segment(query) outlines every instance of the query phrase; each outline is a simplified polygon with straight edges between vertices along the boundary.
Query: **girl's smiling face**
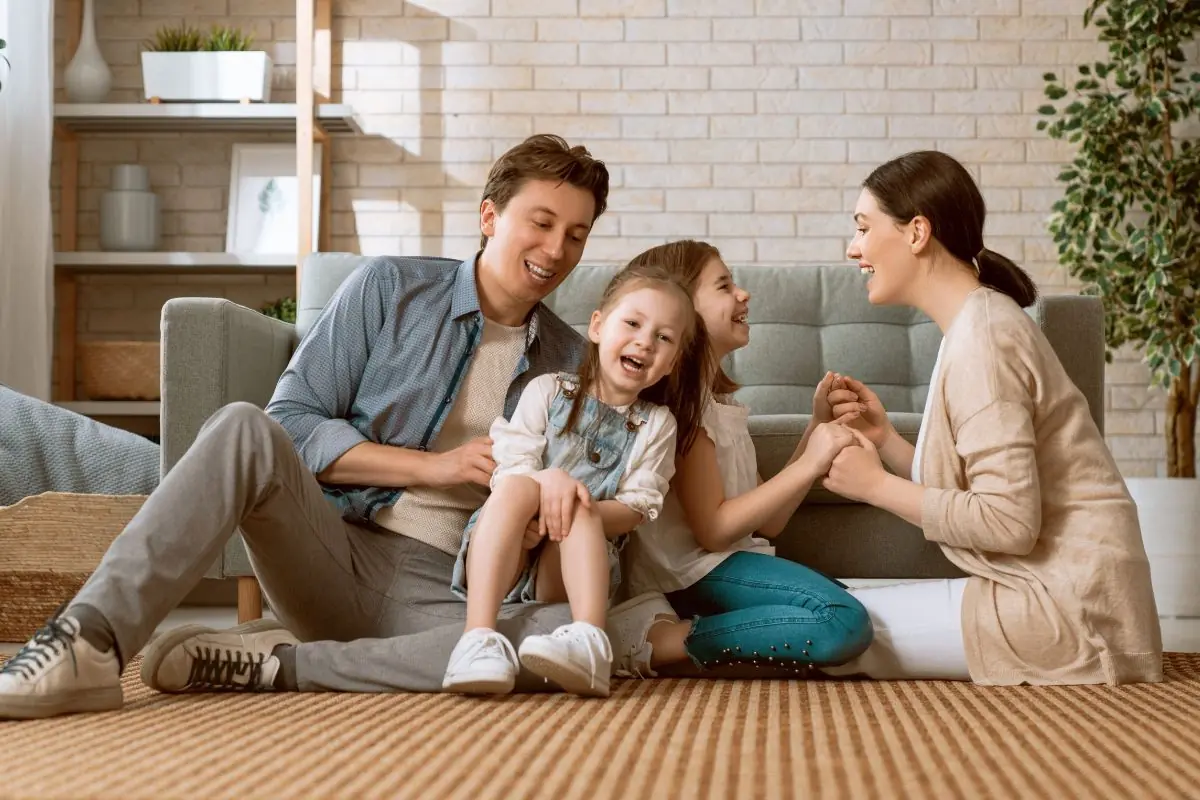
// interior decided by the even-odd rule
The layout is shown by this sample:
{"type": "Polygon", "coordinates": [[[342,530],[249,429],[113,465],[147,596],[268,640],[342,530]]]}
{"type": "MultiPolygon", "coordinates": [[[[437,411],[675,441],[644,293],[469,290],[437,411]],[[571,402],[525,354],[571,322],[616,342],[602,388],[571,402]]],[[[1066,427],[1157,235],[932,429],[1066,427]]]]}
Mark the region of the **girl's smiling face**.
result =
{"type": "Polygon", "coordinates": [[[693,290],[693,298],[696,311],[704,322],[714,356],[719,359],[731,352],[746,346],[749,342],[748,306],[750,294],[735,284],[728,268],[720,258],[712,258],[705,264],[693,290]]]}

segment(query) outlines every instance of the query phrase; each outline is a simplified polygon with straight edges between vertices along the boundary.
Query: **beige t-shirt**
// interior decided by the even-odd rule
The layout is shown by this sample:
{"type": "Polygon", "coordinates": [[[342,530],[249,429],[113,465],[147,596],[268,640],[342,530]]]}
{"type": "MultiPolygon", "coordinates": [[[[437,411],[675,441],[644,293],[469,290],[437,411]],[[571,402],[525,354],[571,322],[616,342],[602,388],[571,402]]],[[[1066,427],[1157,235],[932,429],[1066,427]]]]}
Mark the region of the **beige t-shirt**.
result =
{"type": "MultiPolygon", "coordinates": [[[[506,394],[526,343],[526,326],[508,327],[485,319],[481,340],[455,401],[429,450],[439,453],[450,451],[472,439],[487,435],[494,420],[503,416],[506,394]]],[[[454,556],[458,553],[464,529],[472,513],[483,504],[489,490],[475,484],[463,484],[443,489],[423,486],[408,487],[393,506],[382,509],[376,514],[375,523],[391,531],[416,539],[454,556]]]]}

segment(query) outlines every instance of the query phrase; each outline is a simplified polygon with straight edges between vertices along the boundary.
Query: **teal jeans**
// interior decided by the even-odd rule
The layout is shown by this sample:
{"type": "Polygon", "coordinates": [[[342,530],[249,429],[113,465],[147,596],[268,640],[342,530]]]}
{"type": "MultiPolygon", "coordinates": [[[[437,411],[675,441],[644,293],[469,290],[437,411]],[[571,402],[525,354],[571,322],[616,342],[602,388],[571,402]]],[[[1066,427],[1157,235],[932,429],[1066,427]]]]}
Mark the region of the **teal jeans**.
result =
{"type": "Polygon", "coordinates": [[[818,667],[844,664],[861,654],[872,641],[873,631],[867,610],[838,582],[796,562],[769,555],[742,551],[732,554],[701,580],[685,589],[666,595],[681,619],[693,618],[693,625],[685,644],[692,661],[702,668],[733,663],[794,667],[799,674],[818,667]]]}

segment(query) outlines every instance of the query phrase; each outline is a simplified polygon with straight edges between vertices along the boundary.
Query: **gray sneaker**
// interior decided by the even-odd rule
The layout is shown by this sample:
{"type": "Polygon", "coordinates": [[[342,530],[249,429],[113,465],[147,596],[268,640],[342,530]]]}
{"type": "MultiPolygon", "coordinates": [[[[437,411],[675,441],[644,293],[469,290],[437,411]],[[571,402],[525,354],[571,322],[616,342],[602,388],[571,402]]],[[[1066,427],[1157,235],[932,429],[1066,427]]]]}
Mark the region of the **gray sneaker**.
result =
{"type": "Polygon", "coordinates": [[[0,719],[34,719],[79,712],[90,712],[121,709],[123,702],[119,664],[114,648],[102,653],[79,635],[80,625],[72,616],[56,616],[48,621],[21,650],[0,668],[0,719]]]}
{"type": "Polygon", "coordinates": [[[656,592],[650,592],[632,598],[612,608],[609,613],[606,628],[612,647],[614,658],[612,668],[614,676],[644,678],[657,676],[651,665],[653,648],[648,639],[648,633],[653,625],[660,622],[678,622],[679,618],[663,594],[656,592]]]}
{"type": "Polygon", "coordinates": [[[296,645],[300,641],[275,620],[259,619],[222,631],[199,625],[187,625],[165,632],[152,642],[144,651],[141,673],[144,684],[158,691],[170,693],[224,691],[271,691],[280,665],[272,650],[278,645],[296,645]]]}

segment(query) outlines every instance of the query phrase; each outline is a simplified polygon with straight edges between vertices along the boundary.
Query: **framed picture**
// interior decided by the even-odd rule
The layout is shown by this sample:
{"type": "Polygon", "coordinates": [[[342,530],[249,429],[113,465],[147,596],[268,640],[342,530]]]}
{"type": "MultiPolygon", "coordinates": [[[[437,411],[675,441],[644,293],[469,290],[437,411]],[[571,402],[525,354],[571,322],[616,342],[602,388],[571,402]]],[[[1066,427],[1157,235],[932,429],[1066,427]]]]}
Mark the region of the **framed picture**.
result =
{"type": "MultiPolygon", "coordinates": [[[[296,148],[294,143],[248,144],[233,144],[226,251],[231,253],[294,254],[298,248],[298,228],[299,186],[296,174],[296,148]]],[[[312,242],[318,242],[320,212],[320,191],[322,155],[320,143],[315,143],[313,157],[312,242]]]]}

